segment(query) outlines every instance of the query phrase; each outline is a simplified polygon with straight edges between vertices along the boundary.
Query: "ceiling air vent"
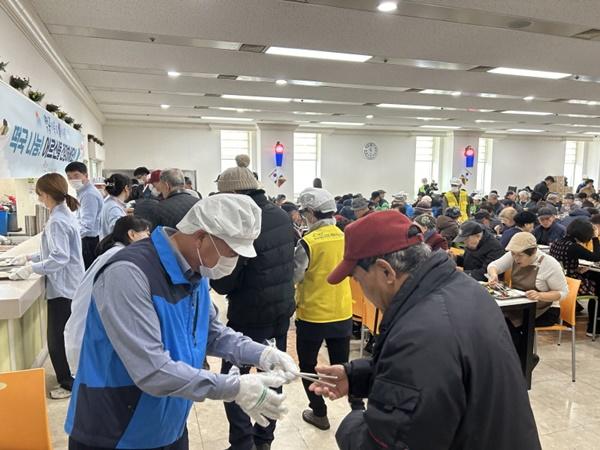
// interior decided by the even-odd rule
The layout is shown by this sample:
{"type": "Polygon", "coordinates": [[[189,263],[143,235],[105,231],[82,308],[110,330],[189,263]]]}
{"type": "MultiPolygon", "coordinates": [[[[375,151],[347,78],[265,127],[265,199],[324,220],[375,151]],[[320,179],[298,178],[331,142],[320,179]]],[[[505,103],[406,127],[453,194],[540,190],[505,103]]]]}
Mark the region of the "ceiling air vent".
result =
{"type": "Polygon", "coordinates": [[[417,93],[422,91],[424,89],[414,88],[410,88],[403,92],[408,93],[417,93]]]}
{"type": "Polygon", "coordinates": [[[255,53],[262,53],[266,50],[267,46],[262,45],[250,44],[243,44],[239,47],[239,51],[255,53]]]}
{"type": "Polygon", "coordinates": [[[197,109],[208,109],[208,106],[196,105],[192,108],[199,110],[197,109]]]}
{"type": "Polygon", "coordinates": [[[589,40],[598,40],[600,37],[600,29],[590,28],[592,29],[589,29],[573,35],[571,37],[580,39],[589,40]]]}
{"type": "Polygon", "coordinates": [[[239,77],[237,75],[221,74],[220,73],[217,77],[217,79],[226,80],[235,80],[239,77]]]}
{"type": "Polygon", "coordinates": [[[467,70],[467,71],[472,72],[487,72],[492,69],[494,69],[494,67],[492,66],[477,66],[472,68],[467,70]]]}
{"type": "Polygon", "coordinates": [[[219,94],[209,93],[205,93],[204,96],[206,97],[210,97],[217,98],[222,96],[219,94]]]}
{"type": "Polygon", "coordinates": [[[332,116],[341,116],[345,114],[342,113],[333,113],[332,116]]]}
{"type": "Polygon", "coordinates": [[[558,99],[553,99],[548,102],[561,103],[566,102],[569,100],[567,99],[560,98],[558,99]]]}

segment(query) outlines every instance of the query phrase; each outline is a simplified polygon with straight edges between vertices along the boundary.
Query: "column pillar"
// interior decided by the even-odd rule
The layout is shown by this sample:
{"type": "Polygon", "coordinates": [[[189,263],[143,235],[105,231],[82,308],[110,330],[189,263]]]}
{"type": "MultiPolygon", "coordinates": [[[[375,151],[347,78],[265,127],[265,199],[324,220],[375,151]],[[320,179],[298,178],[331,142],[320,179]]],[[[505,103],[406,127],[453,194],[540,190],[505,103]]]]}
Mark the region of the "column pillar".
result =
{"type": "Polygon", "coordinates": [[[297,125],[274,124],[268,123],[261,123],[256,125],[257,131],[257,155],[259,160],[257,166],[260,180],[267,194],[271,196],[275,196],[279,194],[285,194],[289,200],[293,201],[293,182],[294,132],[297,128],[297,125]],[[282,170],[287,181],[280,187],[279,187],[268,177],[275,167],[275,146],[278,141],[285,146],[282,170]]]}

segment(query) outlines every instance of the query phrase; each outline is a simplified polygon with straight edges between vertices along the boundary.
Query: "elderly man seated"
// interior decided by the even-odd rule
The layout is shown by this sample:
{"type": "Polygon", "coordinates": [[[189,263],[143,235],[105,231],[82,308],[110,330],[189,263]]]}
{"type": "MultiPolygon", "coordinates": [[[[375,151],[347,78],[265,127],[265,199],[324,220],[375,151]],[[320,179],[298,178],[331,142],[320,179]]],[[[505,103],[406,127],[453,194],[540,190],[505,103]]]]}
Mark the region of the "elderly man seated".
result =
{"type": "Polygon", "coordinates": [[[464,243],[465,249],[464,255],[457,257],[457,265],[463,268],[464,272],[479,281],[486,281],[485,276],[488,264],[502,256],[504,251],[499,241],[487,230],[479,223],[473,221],[469,221],[462,224],[460,228],[459,234],[454,241],[456,243],[464,243]]]}
{"type": "Polygon", "coordinates": [[[501,312],[484,288],[460,272],[444,252],[433,252],[422,241],[422,234],[406,217],[394,210],[371,215],[347,226],[344,259],[327,280],[331,283],[339,283],[350,275],[361,285],[367,299],[384,312],[378,343],[372,359],[359,359],[343,365],[317,367],[317,372],[338,377],[332,388],[315,383],[309,389],[335,400],[349,394],[370,399],[366,411],[354,411],[345,417],[336,434],[338,447],[345,450],[394,449],[430,450],[439,449],[534,450],[541,448],[520,365],[501,312]]]}
{"type": "Polygon", "coordinates": [[[557,213],[556,209],[552,207],[539,208],[538,215],[539,225],[534,229],[533,233],[536,239],[538,245],[549,245],[555,241],[562,238],[566,235],[566,228],[555,221],[557,213]]]}

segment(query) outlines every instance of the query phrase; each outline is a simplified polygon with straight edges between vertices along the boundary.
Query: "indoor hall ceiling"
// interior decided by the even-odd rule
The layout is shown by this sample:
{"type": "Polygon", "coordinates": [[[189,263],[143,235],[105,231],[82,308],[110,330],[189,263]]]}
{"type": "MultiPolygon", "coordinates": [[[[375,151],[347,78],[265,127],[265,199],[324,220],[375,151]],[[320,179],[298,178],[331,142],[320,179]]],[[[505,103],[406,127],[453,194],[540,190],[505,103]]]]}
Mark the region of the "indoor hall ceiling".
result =
{"type": "Polygon", "coordinates": [[[93,96],[103,114],[109,121],[138,120],[198,123],[243,123],[278,122],[310,127],[342,127],[399,130],[479,130],[504,133],[516,128],[557,135],[593,135],[600,130],[600,43],[593,31],[581,38],[571,36],[593,29],[600,16],[596,0],[533,0],[523,1],[461,0],[399,1],[397,10],[387,13],[377,11],[379,0],[105,0],[29,0],[51,35],[57,48],[93,96]],[[363,55],[364,62],[348,62],[267,54],[273,46],[363,55]],[[487,71],[502,67],[562,73],[559,79],[494,74],[487,71]],[[170,78],[168,71],[181,74],[170,78]]]}

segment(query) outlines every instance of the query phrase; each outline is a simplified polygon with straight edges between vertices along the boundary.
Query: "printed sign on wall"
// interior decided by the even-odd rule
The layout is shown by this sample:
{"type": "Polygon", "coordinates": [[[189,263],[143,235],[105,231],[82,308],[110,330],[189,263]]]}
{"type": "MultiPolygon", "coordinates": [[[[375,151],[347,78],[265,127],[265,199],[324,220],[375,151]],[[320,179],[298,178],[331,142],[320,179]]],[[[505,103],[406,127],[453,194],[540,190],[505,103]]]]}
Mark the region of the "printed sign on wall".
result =
{"type": "Polygon", "coordinates": [[[19,177],[38,177],[48,172],[63,172],[66,165],[81,158],[84,150],[84,139],[81,133],[53,115],[4,82],[0,81],[0,178],[19,177]]]}

